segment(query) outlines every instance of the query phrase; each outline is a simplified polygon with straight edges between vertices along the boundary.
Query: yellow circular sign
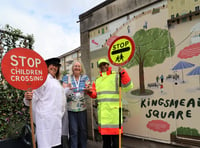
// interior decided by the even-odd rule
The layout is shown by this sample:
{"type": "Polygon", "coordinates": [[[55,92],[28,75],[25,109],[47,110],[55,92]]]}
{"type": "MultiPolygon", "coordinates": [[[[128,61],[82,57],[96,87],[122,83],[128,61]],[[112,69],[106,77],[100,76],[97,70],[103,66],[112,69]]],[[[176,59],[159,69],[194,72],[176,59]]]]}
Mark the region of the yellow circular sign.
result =
{"type": "Polygon", "coordinates": [[[122,36],[114,40],[110,47],[108,51],[108,56],[109,60],[111,63],[112,64],[116,66],[120,66],[124,65],[129,62],[133,55],[135,51],[135,45],[133,41],[133,39],[128,36],[122,36]]]}

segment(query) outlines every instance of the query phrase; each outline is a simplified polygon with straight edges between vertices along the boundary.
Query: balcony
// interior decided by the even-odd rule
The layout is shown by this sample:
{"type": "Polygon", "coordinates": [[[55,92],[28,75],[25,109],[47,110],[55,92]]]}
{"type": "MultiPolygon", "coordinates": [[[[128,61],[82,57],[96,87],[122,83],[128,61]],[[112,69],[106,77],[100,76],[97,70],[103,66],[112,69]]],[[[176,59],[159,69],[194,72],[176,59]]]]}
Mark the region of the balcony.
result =
{"type": "Polygon", "coordinates": [[[177,16],[173,18],[167,20],[168,27],[172,26],[171,25],[176,23],[176,21],[178,25],[179,24],[181,20],[185,20],[185,19],[189,18],[190,22],[192,19],[192,17],[200,14],[200,10],[195,10],[197,11],[190,12],[186,14],[179,16],[177,16]]]}

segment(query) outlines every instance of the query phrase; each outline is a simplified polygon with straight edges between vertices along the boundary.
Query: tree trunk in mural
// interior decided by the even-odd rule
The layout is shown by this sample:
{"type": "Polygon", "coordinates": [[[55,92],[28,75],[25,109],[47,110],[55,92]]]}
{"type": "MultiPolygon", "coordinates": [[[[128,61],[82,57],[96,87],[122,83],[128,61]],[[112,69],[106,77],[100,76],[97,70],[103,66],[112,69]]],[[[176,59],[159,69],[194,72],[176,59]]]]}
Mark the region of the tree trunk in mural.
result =
{"type": "Polygon", "coordinates": [[[139,82],[140,86],[140,94],[144,94],[145,92],[144,78],[144,71],[143,64],[142,60],[139,64],[139,80],[140,84],[139,82]]]}

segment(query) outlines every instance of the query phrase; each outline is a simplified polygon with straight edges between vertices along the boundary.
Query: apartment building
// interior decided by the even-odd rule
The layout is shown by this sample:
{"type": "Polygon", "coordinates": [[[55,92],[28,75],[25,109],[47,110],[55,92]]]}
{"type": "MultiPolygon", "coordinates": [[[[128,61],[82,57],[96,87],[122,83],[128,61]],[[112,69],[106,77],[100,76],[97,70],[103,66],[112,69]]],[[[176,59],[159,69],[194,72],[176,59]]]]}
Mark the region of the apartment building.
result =
{"type": "Polygon", "coordinates": [[[59,57],[61,61],[61,70],[60,68],[61,74],[71,74],[73,61],[77,60],[79,61],[81,60],[81,56],[80,47],[77,48],[72,50],[71,51],[59,56],[59,57]]]}

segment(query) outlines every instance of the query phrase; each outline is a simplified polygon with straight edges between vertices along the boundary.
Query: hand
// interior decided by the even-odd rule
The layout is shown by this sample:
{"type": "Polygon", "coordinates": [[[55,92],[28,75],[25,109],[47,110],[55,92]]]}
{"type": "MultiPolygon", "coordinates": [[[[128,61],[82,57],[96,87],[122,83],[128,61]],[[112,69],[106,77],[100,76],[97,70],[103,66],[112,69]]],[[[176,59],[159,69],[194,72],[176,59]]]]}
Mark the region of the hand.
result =
{"type": "Polygon", "coordinates": [[[84,89],[85,92],[88,93],[92,93],[92,87],[89,85],[87,85],[84,89]]]}
{"type": "Polygon", "coordinates": [[[119,65],[118,70],[120,72],[122,72],[124,70],[121,65],[120,67],[119,65]]]}
{"type": "Polygon", "coordinates": [[[25,97],[24,95],[25,99],[30,100],[32,100],[33,94],[33,92],[32,91],[29,91],[25,92],[25,97]]]}
{"type": "Polygon", "coordinates": [[[67,84],[63,82],[63,88],[66,88],[67,87],[71,89],[71,83],[69,83],[67,84]]]}

